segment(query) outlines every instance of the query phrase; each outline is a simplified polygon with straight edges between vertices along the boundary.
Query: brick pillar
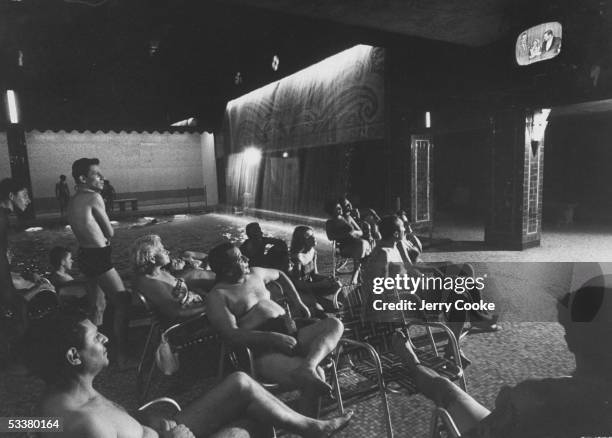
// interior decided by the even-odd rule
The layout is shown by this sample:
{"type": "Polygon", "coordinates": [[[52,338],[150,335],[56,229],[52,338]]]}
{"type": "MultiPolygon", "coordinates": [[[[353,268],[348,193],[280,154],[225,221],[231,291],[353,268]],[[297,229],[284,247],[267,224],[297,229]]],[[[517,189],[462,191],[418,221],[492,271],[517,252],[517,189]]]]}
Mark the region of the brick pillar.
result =
{"type": "Polygon", "coordinates": [[[519,110],[499,112],[491,121],[491,128],[489,182],[489,208],[485,230],[485,243],[500,249],[519,250],[540,245],[541,230],[544,151],[544,138],[537,142],[532,141],[532,113],[519,110]]]}

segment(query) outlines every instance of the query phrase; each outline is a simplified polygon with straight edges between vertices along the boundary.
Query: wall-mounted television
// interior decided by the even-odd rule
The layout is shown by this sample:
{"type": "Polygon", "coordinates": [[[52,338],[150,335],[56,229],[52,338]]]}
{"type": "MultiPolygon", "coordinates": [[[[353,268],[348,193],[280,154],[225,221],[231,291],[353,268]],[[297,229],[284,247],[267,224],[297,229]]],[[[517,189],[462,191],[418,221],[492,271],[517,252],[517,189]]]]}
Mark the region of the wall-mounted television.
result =
{"type": "Polygon", "coordinates": [[[516,62],[520,65],[527,65],[556,57],[561,52],[562,44],[562,25],[558,22],[547,22],[532,27],[520,33],[517,38],[515,49],[515,56],[516,62]]]}

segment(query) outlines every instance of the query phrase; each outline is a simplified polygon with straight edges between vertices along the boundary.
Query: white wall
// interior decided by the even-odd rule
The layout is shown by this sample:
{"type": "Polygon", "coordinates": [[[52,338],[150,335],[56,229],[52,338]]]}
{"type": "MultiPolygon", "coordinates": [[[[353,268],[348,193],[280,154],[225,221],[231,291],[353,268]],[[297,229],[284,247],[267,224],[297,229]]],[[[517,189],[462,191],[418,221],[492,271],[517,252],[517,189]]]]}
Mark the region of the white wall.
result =
{"type": "Polygon", "coordinates": [[[77,159],[83,157],[96,157],[100,159],[102,173],[112,184],[118,193],[169,190],[203,186],[202,163],[202,153],[200,143],[200,134],[142,133],[92,133],[37,131],[26,132],[26,137],[34,197],[53,197],[55,184],[60,174],[65,174],[70,178],[68,183],[72,186],[71,165],[77,159]]]}

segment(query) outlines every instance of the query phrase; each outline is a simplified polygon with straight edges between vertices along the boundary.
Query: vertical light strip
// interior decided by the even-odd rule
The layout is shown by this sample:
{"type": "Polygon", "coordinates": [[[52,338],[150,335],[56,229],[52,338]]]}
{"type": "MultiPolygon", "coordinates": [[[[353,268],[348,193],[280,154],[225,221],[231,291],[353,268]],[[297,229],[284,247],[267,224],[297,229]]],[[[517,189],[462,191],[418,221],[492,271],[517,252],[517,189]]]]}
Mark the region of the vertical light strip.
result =
{"type": "Polygon", "coordinates": [[[17,124],[18,120],[17,105],[15,92],[12,90],[7,90],[6,94],[7,96],[7,100],[9,116],[9,119],[12,124],[17,124]]]}
{"type": "Polygon", "coordinates": [[[431,128],[431,114],[428,110],[426,113],[425,111],[425,128],[431,128]]]}

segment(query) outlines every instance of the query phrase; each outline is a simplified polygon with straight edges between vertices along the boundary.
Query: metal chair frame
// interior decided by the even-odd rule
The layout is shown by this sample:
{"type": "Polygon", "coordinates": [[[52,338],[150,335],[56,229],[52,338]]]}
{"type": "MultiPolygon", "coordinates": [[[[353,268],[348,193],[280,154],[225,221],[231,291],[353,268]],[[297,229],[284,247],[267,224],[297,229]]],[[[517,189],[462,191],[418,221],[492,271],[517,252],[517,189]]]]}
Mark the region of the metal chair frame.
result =
{"type": "Polygon", "coordinates": [[[460,438],[461,434],[457,426],[449,412],[445,409],[441,407],[436,407],[433,412],[430,424],[430,438],[440,438],[443,436],[449,436],[453,438],[460,438]],[[442,435],[443,430],[447,435],[442,435]]]}
{"type": "Polygon", "coordinates": [[[154,340],[156,333],[160,340],[163,334],[167,337],[173,350],[177,352],[195,345],[204,344],[211,342],[218,341],[218,334],[211,328],[198,336],[191,339],[187,342],[178,344],[173,344],[171,340],[173,334],[180,329],[193,322],[205,318],[205,314],[199,315],[182,322],[174,324],[167,328],[162,327],[158,314],[143,294],[139,291],[133,291],[137,296],[151,315],[151,324],[137,370],[137,394],[139,401],[146,399],[157,367],[153,355],[159,342],[155,343],[154,340]],[[145,364],[150,356],[151,365],[145,371],[145,364]]]}
{"type": "MultiPolygon", "coordinates": [[[[387,392],[401,392],[387,385],[394,380],[402,386],[415,390],[411,377],[404,373],[404,367],[396,356],[389,351],[388,337],[396,328],[390,324],[365,322],[362,318],[361,309],[363,302],[359,285],[344,286],[344,305],[337,316],[345,323],[345,333],[333,355],[333,370],[332,375],[333,387],[340,411],[344,413],[344,402],[338,375],[338,370],[342,354],[347,352],[349,367],[369,380],[374,381],[375,385],[348,396],[355,399],[378,390],[382,403],[387,434],[389,438],[394,437],[387,397],[387,392]],[[356,352],[360,354],[358,358],[362,362],[357,365],[354,361],[356,352]],[[382,326],[383,332],[378,331],[382,326]]],[[[461,387],[466,390],[465,378],[461,364],[458,343],[452,331],[443,322],[410,319],[401,324],[401,329],[408,337],[412,326],[424,327],[427,340],[432,350],[423,362],[450,378],[458,380],[461,387]],[[453,362],[440,356],[432,328],[437,328],[445,334],[452,349],[454,358],[453,362]],[[453,370],[446,369],[452,365],[453,370]]]]}
{"type": "Polygon", "coordinates": [[[351,275],[351,284],[356,284],[359,280],[361,272],[361,261],[345,257],[342,256],[335,240],[330,240],[332,247],[332,278],[337,279],[339,275],[351,275]],[[353,271],[345,270],[345,268],[351,260],[353,264],[353,271]]]}

